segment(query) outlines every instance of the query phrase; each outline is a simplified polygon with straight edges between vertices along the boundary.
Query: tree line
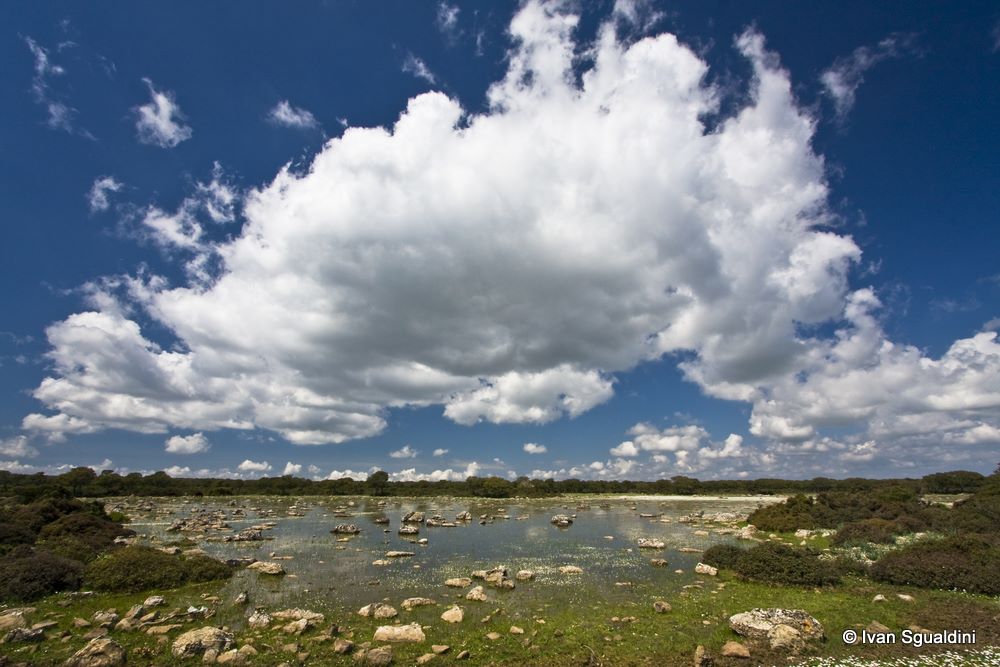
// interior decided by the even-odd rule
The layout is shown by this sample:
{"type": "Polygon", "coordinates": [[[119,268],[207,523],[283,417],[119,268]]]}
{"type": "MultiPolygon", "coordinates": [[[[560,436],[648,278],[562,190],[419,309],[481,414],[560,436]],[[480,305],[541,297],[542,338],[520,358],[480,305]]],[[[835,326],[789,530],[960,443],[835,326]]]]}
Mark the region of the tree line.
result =
{"type": "Polygon", "coordinates": [[[391,481],[387,472],[375,471],[364,481],[347,478],[317,481],[288,475],[255,479],[175,478],[161,471],[146,475],[139,473],[119,474],[109,469],[98,473],[87,467],[79,467],[59,475],[12,473],[0,470],[0,496],[17,497],[23,502],[50,496],[80,497],[142,496],[310,495],[323,496],[371,495],[378,496],[458,496],[496,498],[519,497],[545,497],[577,493],[608,494],[704,495],[741,494],[812,494],[835,491],[860,492],[901,485],[921,494],[974,493],[988,480],[982,474],[970,471],[941,472],[919,478],[889,479],[846,478],[836,479],[821,477],[805,480],[766,478],[747,480],[702,480],[680,475],[654,481],[555,479],[531,479],[526,477],[510,480],[499,477],[470,477],[463,481],[391,481]]]}

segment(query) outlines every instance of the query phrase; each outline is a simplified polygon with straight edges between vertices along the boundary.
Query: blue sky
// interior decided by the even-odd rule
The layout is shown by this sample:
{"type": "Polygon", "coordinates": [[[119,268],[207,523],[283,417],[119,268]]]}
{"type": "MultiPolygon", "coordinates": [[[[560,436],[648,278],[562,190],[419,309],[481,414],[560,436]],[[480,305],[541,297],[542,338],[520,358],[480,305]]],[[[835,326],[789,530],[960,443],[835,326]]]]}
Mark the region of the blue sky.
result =
{"type": "Polygon", "coordinates": [[[178,3],[156,4],[7,3],[0,9],[3,107],[0,195],[4,240],[0,247],[0,469],[53,472],[75,465],[189,475],[255,476],[285,472],[319,478],[386,469],[397,479],[463,479],[469,473],[598,478],[920,475],[944,469],[992,470],[1000,456],[1000,264],[1000,14],[993,3],[732,3],[615,1],[598,2],[311,4],[178,3]]]}

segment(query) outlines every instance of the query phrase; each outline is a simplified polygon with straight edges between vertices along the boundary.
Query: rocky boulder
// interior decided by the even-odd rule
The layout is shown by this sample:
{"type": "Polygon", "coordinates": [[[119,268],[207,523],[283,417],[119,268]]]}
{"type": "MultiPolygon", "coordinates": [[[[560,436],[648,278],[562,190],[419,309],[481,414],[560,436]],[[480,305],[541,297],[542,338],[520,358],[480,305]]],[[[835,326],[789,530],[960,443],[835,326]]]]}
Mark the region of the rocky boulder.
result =
{"type": "Polygon", "coordinates": [[[463,621],[464,617],[464,612],[461,607],[455,605],[441,614],[441,619],[449,623],[459,623],[463,621]]]}
{"type": "Polygon", "coordinates": [[[173,642],[172,649],[173,656],[182,659],[201,655],[208,651],[213,651],[218,654],[230,649],[235,641],[232,634],[215,627],[207,626],[183,633],[173,642]]]}
{"type": "Polygon", "coordinates": [[[66,667],[119,667],[126,664],[126,653],[122,646],[110,638],[98,638],[92,640],[74,654],[64,663],[66,667]]]}
{"type": "Polygon", "coordinates": [[[369,617],[377,619],[383,619],[392,618],[398,615],[397,610],[391,606],[380,602],[375,602],[361,608],[357,613],[363,617],[369,617]]]}
{"type": "Polygon", "coordinates": [[[822,639],[825,631],[819,621],[803,610],[774,608],[765,609],[757,608],[747,612],[739,613],[730,617],[729,625],[736,633],[748,638],[763,639],[767,638],[775,626],[785,625],[797,630],[805,639],[822,639]]]}
{"type": "Polygon", "coordinates": [[[423,642],[426,638],[424,633],[419,623],[414,622],[406,625],[399,625],[379,626],[375,632],[373,639],[375,641],[390,642],[423,642]]]}

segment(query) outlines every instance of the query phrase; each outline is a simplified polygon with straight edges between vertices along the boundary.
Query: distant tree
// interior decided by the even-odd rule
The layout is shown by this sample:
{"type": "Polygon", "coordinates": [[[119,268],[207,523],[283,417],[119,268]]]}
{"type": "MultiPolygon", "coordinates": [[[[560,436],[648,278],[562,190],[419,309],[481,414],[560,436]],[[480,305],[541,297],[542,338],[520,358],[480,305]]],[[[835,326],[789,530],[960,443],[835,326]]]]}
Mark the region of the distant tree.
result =
{"type": "Polygon", "coordinates": [[[385,495],[389,480],[389,476],[387,472],[380,470],[370,474],[366,480],[366,484],[371,495],[378,496],[385,495]]]}

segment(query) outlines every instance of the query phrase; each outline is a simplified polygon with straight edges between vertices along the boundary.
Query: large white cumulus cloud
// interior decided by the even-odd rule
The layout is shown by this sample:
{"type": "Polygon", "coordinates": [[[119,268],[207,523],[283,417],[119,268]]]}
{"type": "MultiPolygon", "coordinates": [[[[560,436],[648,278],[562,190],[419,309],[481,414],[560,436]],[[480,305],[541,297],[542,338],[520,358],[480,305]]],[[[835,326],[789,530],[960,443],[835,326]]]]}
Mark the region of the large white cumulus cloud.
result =
{"type": "MultiPolygon", "coordinates": [[[[325,145],[305,174],[284,171],[244,199],[245,228],[232,240],[188,248],[197,267],[218,266],[217,273],[189,272],[192,283],[175,287],[155,278],[130,279],[126,305],[104,296],[91,311],[72,315],[48,329],[54,372],[34,393],[55,415],[32,415],[24,422],[57,433],[60,422],[79,431],[115,427],[155,433],[172,429],[267,428],[301,445],[335,442],[377,434],[385,427],[387,407],[438,404],[454,422],[543,422],[588,411],[613,396],[614,373],[671,352],[688,351],[685,374],[715,396],[753,402],[753,433],[777,441],[810,439],[824,420],[872,420],[872,429],[899,428],[900,411],[844,404],[815,409],[801,397],[797,372],[814,368],[808,388],[828,403],[852,381],[848,370],[821,370],[823,355],[840,354],[849,367],[854,325],[834,341],[815,340],[801,333],[803,326],[841,320],[850,298],[847,273],[861,252],[850,237],[828,231],[823,159],[812,150],[813,119],[796,105],[788,77],[757,33],[747,32],[735,44],[754,68],[748,104],[709,129],[705,121],[719,111],[718,91],[706,82],[707,64],[669,33],[627,43],[607,23],[590,49],[593,64],[576,73],[575,17],[551,3],[529,2],[513,17],[509,71],[489,90],[489,111],[471,115],[455,100],[435,91],[412,98],[392,128],[351,128],[325,145]],[[137,309],[174,334],[177,343],[165,350],[150,340],[130,313],[137,309]]],[[[994,399],[996,388],[950,367],[997,347],[987,333],[949,354],[936,377],[973,384],[994,399]]],[[[903,350],[863,356],[866,364],[923,364],[903,350]]],[[[930,410],[945,410],[945,395],[923,398],[930,410]]],[[[636,440],[623,454],[651,448],[636,440]]],[[[708,435],[688,434],[699,447],[708,435]]]]}

